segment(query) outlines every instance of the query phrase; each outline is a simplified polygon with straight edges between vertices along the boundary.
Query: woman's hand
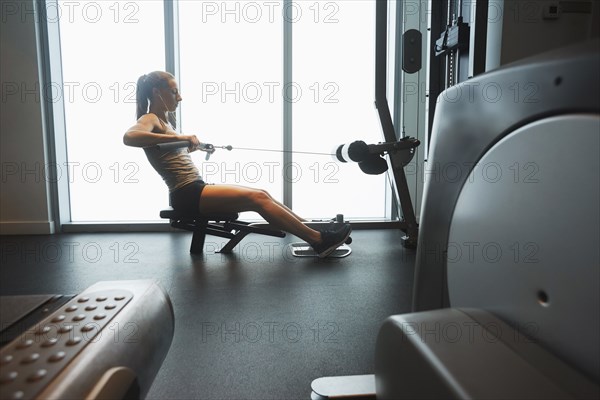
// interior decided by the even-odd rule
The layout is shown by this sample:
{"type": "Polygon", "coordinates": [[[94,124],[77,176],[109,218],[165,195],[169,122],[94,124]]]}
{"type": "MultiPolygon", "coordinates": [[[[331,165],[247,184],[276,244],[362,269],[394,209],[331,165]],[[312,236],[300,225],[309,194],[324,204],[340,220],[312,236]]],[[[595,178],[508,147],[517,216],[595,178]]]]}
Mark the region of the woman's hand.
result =
{"type": "Polygon", "coordinates": [[[211,155],[215,152],[214,146],[210,144],[200,142],[196,135],[181,135],[180,138],[189,142],[191,144],[188,148],[189,153],[199,150],[203,151],[211,155]]]}
{"type": "Polygon", "coordinates": [[[185,140],[189,142],[190,144],[188,148],[189,153],[193,152],[197,150],[202,150],[202,144],[196,136],[197,135],[182,135],[180,136],[181,140],[185,140]]]}

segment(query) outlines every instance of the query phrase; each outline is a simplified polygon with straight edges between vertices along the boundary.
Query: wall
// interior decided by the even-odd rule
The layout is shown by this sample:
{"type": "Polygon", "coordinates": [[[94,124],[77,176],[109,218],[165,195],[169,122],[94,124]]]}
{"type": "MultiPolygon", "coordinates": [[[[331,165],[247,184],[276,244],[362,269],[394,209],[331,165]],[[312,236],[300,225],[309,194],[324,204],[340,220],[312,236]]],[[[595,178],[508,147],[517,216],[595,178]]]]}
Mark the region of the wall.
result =
{"type": "Polygon", "coordinates": [[[36,24],[33,12],[33,0],[27,1],[1,1],[0,6],[0,77],[2,94],[0,112],[0,163],[1,167],[0,192],[0,234],[46,234],[53,233],[54,224],[50,215],[49,200],[49,184],[45,176],[46,164],[46,152],[44,128],[44,120],[39,87],[39,72],[40,62],[36,40],[36,24]]]}
{"type": "Polygon", "coordinates": [[[591,1],[571,0],[552,1],[546,0],[504,0],[503,10],[502,45],[500,59],[502,65],[536,54],[590,39],[595,33],[597,37],[597,26],[599,1],[595,0],[591,1]],[[558,6],[559,12],[556,18],[544,18],[551,6],[558,6]],[[592,9],[591,13],[574,12],[573,9],[584,7],[586,2],[592,9]],[[593,21],[596,21],[596,29],[594,33],[592,27],[593,21]]]}

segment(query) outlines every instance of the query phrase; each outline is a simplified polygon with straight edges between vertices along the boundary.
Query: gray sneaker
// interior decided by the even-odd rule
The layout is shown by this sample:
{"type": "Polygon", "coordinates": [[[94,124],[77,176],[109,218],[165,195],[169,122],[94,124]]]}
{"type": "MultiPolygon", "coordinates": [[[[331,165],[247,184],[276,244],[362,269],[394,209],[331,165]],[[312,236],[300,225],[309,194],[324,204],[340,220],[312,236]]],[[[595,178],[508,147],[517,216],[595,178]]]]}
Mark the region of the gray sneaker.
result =
{"type": "Polygon", "coordinates": [[[333,251],[346,242],[349,237],[352,230],[350,224],[338,224],[341,225],[331,229],[327,229],[321,232],[322,242],[318,244],[312,245],[313,248],[320,258],[324,258],[330,255],[333,251]]]}

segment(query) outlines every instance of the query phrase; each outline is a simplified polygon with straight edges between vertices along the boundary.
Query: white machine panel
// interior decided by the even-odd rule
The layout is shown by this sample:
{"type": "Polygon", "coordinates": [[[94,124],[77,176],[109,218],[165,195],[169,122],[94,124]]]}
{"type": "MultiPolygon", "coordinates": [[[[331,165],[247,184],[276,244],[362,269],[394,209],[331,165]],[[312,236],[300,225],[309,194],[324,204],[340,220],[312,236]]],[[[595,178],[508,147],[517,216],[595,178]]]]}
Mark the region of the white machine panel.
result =
{"type": "Polygon", "coordinates": [[[494,313],[527,337],[531,338],[566,361],[583,368],[583,372],[594,380],[600,380],[599,344],[600,330],[600,225],[600,116],[591,114],[574,114],[547,118],[526,125],[494,144],[471,172],[462,189],[455,208],[449,235],[447,259],[449,297],[453,307],[477,307],[494,313]]]}

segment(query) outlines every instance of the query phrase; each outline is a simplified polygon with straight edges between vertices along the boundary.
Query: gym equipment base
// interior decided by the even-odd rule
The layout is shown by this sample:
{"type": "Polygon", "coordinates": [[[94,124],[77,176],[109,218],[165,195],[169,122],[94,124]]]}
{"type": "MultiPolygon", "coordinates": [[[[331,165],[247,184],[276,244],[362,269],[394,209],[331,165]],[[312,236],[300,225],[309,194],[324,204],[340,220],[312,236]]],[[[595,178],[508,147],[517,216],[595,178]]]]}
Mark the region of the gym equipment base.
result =
{"type": "MultiPolygon", "coordinates": [[[[292,243],[291,248],[292,255],[296,257],[318,257],[317,253],[313,249],[309,244],[302,242],[292,243]]],[[[342,258],[346,257],[351,254],[352,250],[348,245],[344,244],[340,246],[329,255],[328,258],[342,258]]]]}
{"type": "Polygon", "coordinates": [[[325,377],[315,379],[311,384],[311,400],[324,400],[333,398],[338,399],[360,398],[361,399],[375,399],[376,395],[375,386],[375,375],[355,375],[353,376],[325,377]]]}

